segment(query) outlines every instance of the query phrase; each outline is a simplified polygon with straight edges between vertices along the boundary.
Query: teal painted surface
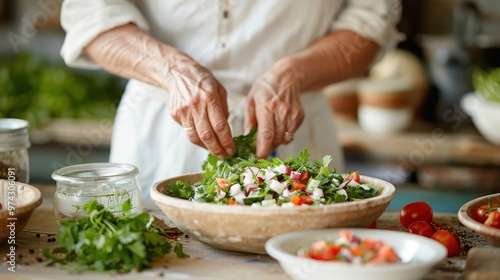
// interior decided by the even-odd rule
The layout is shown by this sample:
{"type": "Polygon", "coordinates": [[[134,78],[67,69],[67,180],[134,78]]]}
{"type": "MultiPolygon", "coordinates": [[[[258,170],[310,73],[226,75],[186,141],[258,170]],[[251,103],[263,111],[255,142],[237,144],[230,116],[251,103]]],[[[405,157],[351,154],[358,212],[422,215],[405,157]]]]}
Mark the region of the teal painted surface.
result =
{"type": "Polygon", "coordinates": [[[430,204],[434,212],[457,213],[462,205],[475,198],[485,195],[485,193],[459,190],[441,189],[438,188],[430,189],[423,188],[416,185],[406,186],[397,187],[395,197],[388,207],[387,209],[399,211],[406,204],[417,201],[425,201],[430,204]]]}

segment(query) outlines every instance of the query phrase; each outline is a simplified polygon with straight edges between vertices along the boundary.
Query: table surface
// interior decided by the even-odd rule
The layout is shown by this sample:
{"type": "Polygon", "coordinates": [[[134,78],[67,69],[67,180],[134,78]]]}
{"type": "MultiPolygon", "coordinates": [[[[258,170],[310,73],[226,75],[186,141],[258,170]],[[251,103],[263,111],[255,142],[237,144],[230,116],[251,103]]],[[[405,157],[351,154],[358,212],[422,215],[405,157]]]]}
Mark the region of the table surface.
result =
{"type": "MultiPolygon", "coordinates": [[[[42,192],[45,201],[34,212],[29,223],[24,230],[16,235],[16,273],[7,270],[8,265],[5,261],[0,264],[0,279],[48,279],[53,280],[62,279],[66,280],[77,279],[167,279],[177,280],[186,279],[194,280],[235,279],[235,274],[239,280],[251,279],[274,280],[281,280],[290,279],[283,271],[277,262],[267,255],[258,255],[226,251],[214,249],[191,238],[182,237],[179,241],[183,244],[185,252],[192,257],[185,259],[178,259],[172,254],[163,260],[155,262],[152,268],[138,273],[136,272],[123,275],[112,275],[95,273],[71,274],[57,267],[46,267],[41,258],[41,251],[43,247],[54,248],[58,243],[49,241],[56,236],[58,229],[53,213],[53,186],[37,186],[42,192]]],[[[424,278],[425,280],[438,279],[461,279],[466,266],[466,257],[467,249],[471,247],[490,247],[484,239],[460,225],[455,214],[436,213],[434,219],[437,224],[455,232],[461,237],[463,249],[461,255],[446,259],[424,278]]],[[[397,212],[387,211],[377,221],[378,228],[384,229],[403,230],[399,223],[399,216],[397,212]]],[[[4,258],[8,252],[9,245],[3,242],[0,246],[0,255],[4,258]]],[[[165,219],[167,218],[158,210],[151,213],[165,219]]]]}

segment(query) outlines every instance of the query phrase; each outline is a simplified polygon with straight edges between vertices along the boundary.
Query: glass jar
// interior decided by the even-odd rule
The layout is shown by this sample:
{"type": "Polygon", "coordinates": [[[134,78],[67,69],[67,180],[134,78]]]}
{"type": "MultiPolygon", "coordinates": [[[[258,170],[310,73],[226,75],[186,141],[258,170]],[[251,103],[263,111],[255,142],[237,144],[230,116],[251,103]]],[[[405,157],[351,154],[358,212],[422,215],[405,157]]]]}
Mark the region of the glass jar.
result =
{"type": "Polygon", "coordinates": [[[30,145],[28,130],[29,123],[25,120],[8,118],[0,118],[0,179],[8,179],[10,174],[14,173],[15,181],[27,183],[29,182],[29,162],[28,149],[30,145]]]}
{"type": "Polygon", "coordinates": [[[54,211],[56,219],[59,221],[72,218],[78,218],[86,216],[85,212],[82,208],[84,204],[94,199],[114,213],[118,214],[122,213],[122,205],[126,200],[130,199],[132,207],[129,213],[138,213],[142,212],[141,191],[136,178],[140,171],[134,166],[129,164],[111,163],[88,163],[64,167],[59,169],[52,173],[52,177],[56,182],[56,189],[54,197],[54,211]]]}

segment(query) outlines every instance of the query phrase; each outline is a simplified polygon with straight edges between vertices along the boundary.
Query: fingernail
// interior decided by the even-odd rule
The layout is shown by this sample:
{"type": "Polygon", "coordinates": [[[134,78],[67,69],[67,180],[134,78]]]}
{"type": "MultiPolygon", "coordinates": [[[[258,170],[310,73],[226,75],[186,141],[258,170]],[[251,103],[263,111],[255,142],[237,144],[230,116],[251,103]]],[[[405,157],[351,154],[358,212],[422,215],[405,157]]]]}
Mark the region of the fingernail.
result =
{"type": "Polygon", "coordinates": [[[226,150],[229,155],[232,156],[235,154],[235,149],[234,148],[230,148],[226,150]]]}

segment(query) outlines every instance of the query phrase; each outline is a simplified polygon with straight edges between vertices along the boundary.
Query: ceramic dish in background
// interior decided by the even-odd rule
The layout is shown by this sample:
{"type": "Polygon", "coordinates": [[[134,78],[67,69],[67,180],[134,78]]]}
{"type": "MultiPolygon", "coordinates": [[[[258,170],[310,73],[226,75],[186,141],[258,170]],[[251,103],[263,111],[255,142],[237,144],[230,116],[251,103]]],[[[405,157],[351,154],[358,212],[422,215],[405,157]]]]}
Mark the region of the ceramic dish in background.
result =
{"type": "Polygon", "coordinates": [[[28,223],[34,210],[43,202],[43,199],[40,192],[36,187],[23,183],[14,181],[0,180],[0,201],[2,208],[0,211],[0,243],[6,240],[11,234],[12,236],[11,230],[16,233],[21,232],[28,223]],[[12,223],[15,223],[15,228],[7,226],[12,223]],[[14,201],[14,205],[8,203],[14,201]],[[13,209],[9,209],[9,206],[13,206],[13,209]],[[13,200],[10,199],[12,196],[13,200]]]}
{"type": "Polygon", "coordinates": [[[484,138],[493,144],[500,145],[500,104],[489,102],[485,100],[476,93],[468,93],[462,97],[461,102],[461,106],[467,114],[471,116],[472,121],[477,129],[484,138]]]}
{"type": "Polygon", "coordinates": [[[313,242],[321,240],[337,240],[340,229],[322,229],[287,233],[272,238],[267,241],[265,247],[268,254],[279,262],[284,271],[293,279],[302,280],[324,280],[328,279],[343,280],[355,279],[360,280],[414,280],[421,279],[439,263],[446,258],[447,251],[445,247],[438,242],[428,238],[414,234],[390,230],[366,229],[348,228],[352,233],[362,239],[369,238],[382,241],[392,247],[401,259],[400,263],[372,265],[354,264],[329,261],[320,261],[297,256],[297,252],[301,247],[310,246],[313,242]]]}
{"type": "Polygon", "coordinates": [[[184,232],[204,243],[217,248],[236,251],[265,254],[265,243],[269,238],[287,232],[311,229],[341,227],[367,227],[383,213],[395,195],[395,187],[387,181],[361,175],[361,183],[367,183],[382,191],[378,196],[357,201],[319,206],[300,206],[287,208],[275,207],[259,207],[223,205],[197,202],[171,197],[164,194],[164,190],[173,182],[180,181],[192,184],[202,179],[202,173],[174,177],[158,182],[151,187],[151,197],[169,219],[184,232]]]}
{"type": "Polygon", "coordinates": [[[465,226],[480,235],[485,239],[493,246],[500,247],[500,229],[488,226],[475,220],[475,214],[477,210],[481,205],[488,204],[488,202],[500,204],[500,193],[492,194],[476,198],[466,203],[459,209],[458,216],[459,221],[465,226]]]}

